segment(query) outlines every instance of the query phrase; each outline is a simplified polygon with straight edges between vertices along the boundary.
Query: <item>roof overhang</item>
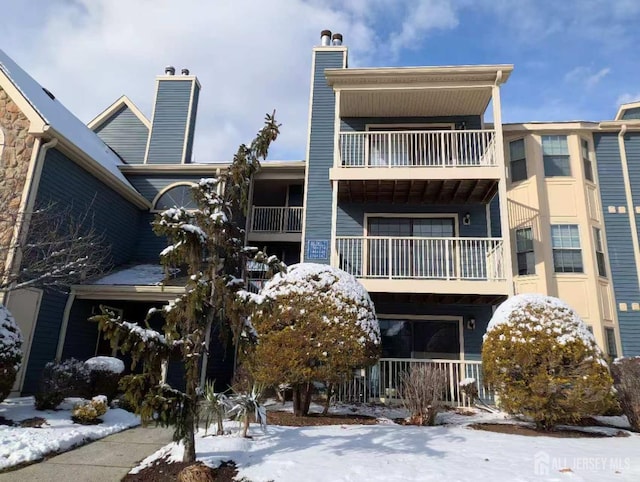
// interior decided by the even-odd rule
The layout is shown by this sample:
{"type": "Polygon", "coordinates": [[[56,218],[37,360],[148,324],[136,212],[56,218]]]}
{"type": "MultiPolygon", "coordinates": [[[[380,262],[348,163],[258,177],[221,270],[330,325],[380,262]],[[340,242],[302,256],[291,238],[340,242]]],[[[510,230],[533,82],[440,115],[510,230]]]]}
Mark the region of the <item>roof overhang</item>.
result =
{"type": "Polygon", "coordinates": [[[637,102],[633,102],[622,104],[620,106],[615,117],[615,120],[618,121],[623,120],[622,115],[623,117],[625,110],[640,108],[640,101],[635,101],[637,102]]]}
{"type": "Polygon", "coordinates": [[[87,126],[94,131],[108,120],[123,107],[128,107],[137,118],[149,129],[151,128],[151,123],[147,118],[131,100],[125,95],[123,95],[110,106],[88,123],[87,126]]]}
{"type": "Polygon", "coordinates": [[[600,123],[599,126],[600,130],[613,131],[620,131],[624,125],[628,131],[640,131],[640,119],[631,119],[629,120],[625,120],[605,121],[600,123]]]}
{"type": "MultiPolygon", "coordinates": [[[[159,165],[147,164],[131,164],[119,166],[121,172],[129,174],[175,174],[216,175],[230,167],[230,163],[227,162],[223,163],[174,164],[159,165]]],[[[291,173],[298,177],[300,174],[303,178],[306,165],[306,161],[265,161],[261,163],[261,168],[256,175],[256,179],[264,179],[274,175],[272,173],[277,173],[277,178],[281,178],[281,174],[291,173]]]]}
{"type": "Polygon", "coordinates": [[[112,300],[147,301],[167,301],[172,300],[185,293],[184,287],[176,286],[142,286],[120,285],[76,285],[71,288],[77,299],[112,300]]]}
{"type": "Polygon", "coordinates": [[[340,116],[345,117],[369,117],[483,115],[491,99],[493,87],[507,81],[513,69],[513,65],[481,65],[476,66],[424,67],[384,68],[340,69],[325,69],[326,81],[336,92],[340,92],[340,116]]]}
{"type": "Polygon", "coordinates": [[[512,132],[523,132],[558,131],[591,130],[598,130],[599,126],[598,122],[584,121],[550,122],[542,122],[511,123],[503,124],[503,132],[506,134],[512,132]]]}

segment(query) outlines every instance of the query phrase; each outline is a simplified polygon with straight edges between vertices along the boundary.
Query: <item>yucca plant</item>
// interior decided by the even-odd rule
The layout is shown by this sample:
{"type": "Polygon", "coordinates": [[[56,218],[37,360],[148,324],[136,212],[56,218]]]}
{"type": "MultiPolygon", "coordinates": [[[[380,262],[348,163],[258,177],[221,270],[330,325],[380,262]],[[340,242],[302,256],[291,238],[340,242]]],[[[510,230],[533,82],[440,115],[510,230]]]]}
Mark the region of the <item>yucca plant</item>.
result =
{"type": "Polygon", "coordinates": [[[266,413],[266,409],[260,402],[260,398],[263,390],[259,385],[254,385],[250,394],[236,394],[231,399],[232,406],[227,413],[229,417],[242,422],[242,436],[246,438],[248,435],[248,431],[250,423],[250,415],[253,413],[256,422],[258,422],[263,430],[266,430],[267,422],[266,413]]]}
{"type": "Polygon", "coordinates": [[[224,431],[223,422],[227,415],[228,410],[232,407],[229,398],[223,393],[216,393],[214,389],[214,381],[207,381],[203,391],[203,397],[198,406],[198,415],[200,419],[204,421],[205,427],[205,435],[207,435],[209,426],[214,422],[218,425],[216,435],[223,435],[224,431]]]}

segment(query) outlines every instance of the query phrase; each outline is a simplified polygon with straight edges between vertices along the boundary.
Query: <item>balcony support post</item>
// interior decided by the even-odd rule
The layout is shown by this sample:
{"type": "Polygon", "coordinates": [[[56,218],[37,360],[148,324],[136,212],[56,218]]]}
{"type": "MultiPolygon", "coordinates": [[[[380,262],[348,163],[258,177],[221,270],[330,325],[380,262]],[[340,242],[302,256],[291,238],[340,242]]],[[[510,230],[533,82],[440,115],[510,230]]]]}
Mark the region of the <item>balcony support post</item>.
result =
{"type": "Polygon", "coordinates": [[[332,202],[331,223],[330,246],[330,265],[333,267],[339,267],[339,262],[338,257],[336,235],[337,237],[337,214],[338,206],[337,208],[338,200],[338,181],[331,181],[332,189],[332,202]]]}
{"type": "Polygon", "coordinates": [[[507,181],[504,150],[503,129],[501,115],[500,84],[502,80],[502,71],[498,71],[495,83],[492,89],[492,98],[493,116],[495,135],[495,154],[497,163],[500,168],[500,176],[498,187],[501,229],[501,236],[503,240],[502,252],[504,277],[507,281],[507,288],[510,296],[514,295],[513,271],[511,245],[511,235],[509,225],[506,181],[507,181]]]}

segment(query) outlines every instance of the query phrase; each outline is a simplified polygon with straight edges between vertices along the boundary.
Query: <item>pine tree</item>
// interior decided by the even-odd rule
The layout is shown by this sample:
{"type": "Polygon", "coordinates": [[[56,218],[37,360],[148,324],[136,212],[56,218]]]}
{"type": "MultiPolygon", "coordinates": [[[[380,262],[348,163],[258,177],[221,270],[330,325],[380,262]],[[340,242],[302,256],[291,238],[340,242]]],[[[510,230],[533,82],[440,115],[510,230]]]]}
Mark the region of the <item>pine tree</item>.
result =
{"type": "Polygon", "coordinates": [[[260,159],[266,158],[270,144],[277,138],[280,126],[275,122],[275,114],[265,116],[265,124],[251,144],[240,146],[228,170],[215,179],[201,179],[191,192],[198,209],[192,210],[175,207],[158,214],[153,224],[154,233],[167,238],[171,244],[160,253],[161,262],[169,270],[180,266],[188,275],[185,293],[159,310],[150,309],[150,315],[159,312],[165,317],[162,333],[152,330],[147,323],[147,328],[124,321],[104,309],[102,315],[93,318],[113,346],[131,354],[134,364],[142,362],[142,373],[125,376],[122,383],[127,400],[132,403],[143,420],[154,420],[175,427],[174,439],[184,442],[184,462],[195,461],[195,429],[202,358],[208,354],[208,335],[215,323],[230,333],[236,346],[247,325],[248,308],[237,294],[245,285],[242,277],[248,258],[268,265],[270,271],[277,272],[286,269],[277,258],[267,256],[257,249],[244,247],[244,232],[238,225],[248,207],[249,190],[252,178],[260,167],[260,159]],[[179,359],[184,367],[185,389],[180,391],[163,381],[162,366],[171,357],[179,359]]]}

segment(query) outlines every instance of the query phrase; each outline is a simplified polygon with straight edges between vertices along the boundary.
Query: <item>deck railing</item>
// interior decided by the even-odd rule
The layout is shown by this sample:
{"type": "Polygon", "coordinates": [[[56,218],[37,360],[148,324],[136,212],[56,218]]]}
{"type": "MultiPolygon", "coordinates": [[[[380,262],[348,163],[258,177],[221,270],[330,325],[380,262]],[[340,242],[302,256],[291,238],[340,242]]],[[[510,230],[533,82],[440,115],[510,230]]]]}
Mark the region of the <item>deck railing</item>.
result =
{"type": "Polygon", "coordinates": [[[401,402],[401,391],[400,382],[402,374],[410,371],[412,367],[422,364],[431,364],[445,373],[446,386],[443,396],[443,402],[449,405],[458,406],[469,406],[471,402],[459,386],[461,381],[470,378],[475,380],[479,400],[487,404],[494,404],[494,395],[492,390],[484,385],[483,380],[482,365],[480,361],[451,360],[435,359],[403,359],[385,358],[379,360],[377,364],[369,368],[355,371],[353,378],[338,387],[336,394],[336,401],[350,403],[368,403],[372,402],[397,403],[401,402]]]}
{"type": "Polygon", "coordinates": [[[438,130],[436,131],[385,131],[339,132],[339,158],[338,166],[345,167],[457,167],[496,166],[495,130],[438,130]]]}
{"type": "Polygon", "coordinates": [[[503,240],[499,238],[460,238],[376,237],[337,237],[335,246],[338,262],[338,267],[357,277],[366,278],[411,279],[470,280],[499,281],[506,279],[503,255],[503,240]]]}
{"type": "Polygon", "coordinates": [[[303,207],[274,207],[252,206],[251,215],[251,231],[256,232],[289,233],[300,233],[302,230],[303,207]]]}

